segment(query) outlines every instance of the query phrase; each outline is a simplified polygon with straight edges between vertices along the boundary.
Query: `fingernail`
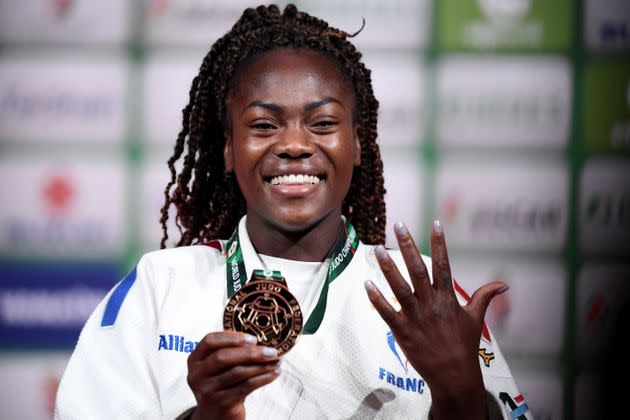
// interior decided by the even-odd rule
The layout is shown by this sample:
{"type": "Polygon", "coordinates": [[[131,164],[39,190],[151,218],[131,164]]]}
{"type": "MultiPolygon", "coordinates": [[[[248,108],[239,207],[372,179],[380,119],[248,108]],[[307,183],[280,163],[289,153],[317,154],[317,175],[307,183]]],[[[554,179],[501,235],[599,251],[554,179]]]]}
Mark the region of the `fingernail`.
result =
{"type": "Polygon", "coordinates": [[[264,356],[269,357],[276,357],[278,352],[277,349],[270,347],[263,347],[262,351],[264,356]]]}
{"type": "Polygon", "coordinates": [[[380,260],[378,261],[383,262],[387,260],[387,253],[385,249],[382,245],[379,245],[375,247],[374,252],[376,256],[377,260],[380,260]]]}
{"type": "Polygon", "coordinates": [[[394,229],[395,231],[398,236],[405,236],[408,234],[408,230],[405,225],[401,222],[397,222],[396,224],[395,222],[394,229]]]}
{"type": "Polygon", "coordinates": [[[444,231],[442,231],[442,226],[438,218],[433,222],[433,229],[435,233],[440,234],[444,231]]]}
{"type": "Polygon", "coordinates": [[[280,373],[281,375],[282,369],[281,367],[276,367],[278,368],[274,369],[274,372],[279,375],[280,373]]]}
{"type": "Polygon", "coordinates": [[[243,339],[247,344],[256,344],[258,340],[257,339],[255,336],[247,334],[247,335],[244,336],[243,339]]]}
{"type": "Polygon", "coordinates": [[[376,290],[376,287],[374,283],[370,280],[366,280],[364,283],[365,288],[369,291],[373,291],[376,290]]]}
{"type": "Polygon", "coordinates": [[[505,285],[507,286],[505,286],[498,290],[497,294],[501,294],[505,292],[509,289],[509,286],[505,285]]]}

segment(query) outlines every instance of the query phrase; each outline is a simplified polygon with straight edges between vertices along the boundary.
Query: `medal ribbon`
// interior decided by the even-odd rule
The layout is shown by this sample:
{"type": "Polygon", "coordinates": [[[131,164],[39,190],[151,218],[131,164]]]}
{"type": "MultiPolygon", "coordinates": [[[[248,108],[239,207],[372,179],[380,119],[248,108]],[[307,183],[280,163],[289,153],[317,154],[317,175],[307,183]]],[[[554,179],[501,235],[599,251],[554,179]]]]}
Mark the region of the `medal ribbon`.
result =
{"type": "MultiPolygon", "coordinates": [[[[328,257],[330,262],[328,272],[320,295],[315,307],[305,325],[303,331],[304,334],[312,334],[316,332],[322,322],[326,307],[328,290],[329,286],[343,271],[348,265],[352,259],[359,244],[359,239],[355,229],[350,222],[346,221],[344,228],[344,233],[337,241],[328,257]]],[[[238,226],[227,243],[226,275],[228,298],[241,289],[245,282],[246,273],[243,255],[238,238],[238,226]]]]}

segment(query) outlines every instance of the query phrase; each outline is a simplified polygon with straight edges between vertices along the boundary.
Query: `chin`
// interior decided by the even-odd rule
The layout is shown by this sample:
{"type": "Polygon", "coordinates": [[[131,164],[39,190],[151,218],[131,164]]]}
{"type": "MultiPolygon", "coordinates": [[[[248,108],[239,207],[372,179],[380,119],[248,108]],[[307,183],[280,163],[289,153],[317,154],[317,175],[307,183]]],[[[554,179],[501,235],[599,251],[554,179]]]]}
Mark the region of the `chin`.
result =
{"type": "Polygon", "coordinates": [[[282,230],[295,233],[309,230],[316,226],[331,214],[314,214],[311,212],[289,211],[287,213],[282,215],[279,219],[272,221],[274,225],[282,230]]]}

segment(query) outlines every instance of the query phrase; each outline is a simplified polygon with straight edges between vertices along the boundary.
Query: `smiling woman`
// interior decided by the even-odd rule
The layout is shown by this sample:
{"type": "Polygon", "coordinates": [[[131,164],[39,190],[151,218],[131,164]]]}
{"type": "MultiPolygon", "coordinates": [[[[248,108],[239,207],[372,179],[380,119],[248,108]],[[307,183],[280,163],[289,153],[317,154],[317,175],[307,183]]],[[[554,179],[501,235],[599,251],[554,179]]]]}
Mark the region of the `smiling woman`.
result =
{"type": "Polygon", "coordinates": [[[59,388],[56,418],[184,418],[203,419],[286,418],[428,418],[441,419],[532,418],[501,353],[483,320],[490,299],[508,289],[503,282],[488,283],[469,297],[452,279],[444,235],[439,220],[434,223],[431,236],[432,261],[420,254],[404,223],[394,226],[401,251],[386,251],[383,245],[385,220],[382,168],[376,137],[377,102],[372,93],[370,75],[347,34],[288,5],[282,14],[276,6],[247,9],[231,31],[213,45],[193,82],[173,156],[168,162],[172,176],[162,214],[165,247],[168,208],[174,203],[183,235],[178,247],[145,254],[130,275],[111,291],[87,321],[59,388]],[[184,155],[182,171],[177,175],[174,163],[184,155]]]}
{"type": "Polygon", "coordinates": [[[255,248],[262,254],[302,261],[323,261],[329,249],[322,249],[319,240],[331,243],[341,234],[341,205],[350,186],[354,167],[361,164],[360,145],[357,127],[353,117],[355,105],[354,92],[333,60],[312,50],[278,49],[260,55],[245,66],[238,78],[238,88],[228,94],[227,111],[229,124],[224,152],[226,171],[235,173],[238,184],[247,204],[247,228],[255,248]],[[320,239],[314,240],[313,235],[319,235],[320,239]]]}

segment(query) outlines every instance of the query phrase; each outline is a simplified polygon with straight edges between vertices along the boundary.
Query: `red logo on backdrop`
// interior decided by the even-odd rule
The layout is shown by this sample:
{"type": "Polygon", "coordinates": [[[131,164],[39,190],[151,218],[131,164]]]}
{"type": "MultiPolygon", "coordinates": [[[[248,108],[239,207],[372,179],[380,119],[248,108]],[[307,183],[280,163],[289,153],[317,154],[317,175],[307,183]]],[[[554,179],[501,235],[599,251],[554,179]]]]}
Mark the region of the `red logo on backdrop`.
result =
{"type": "Polygon", "coordinates": [[[584,327],[584,331],[589,331],[593,329],[597,324],[604,322],[606,315],[606,303],[602,293],[598,291],[595,295],[590,298],[586,308],[587,310],[586,319],[584,327]]]}
{"type": "Polygon", "coordinates": [[[70,9],[71,9],[74,0],[52,0],[52,6],[53,12],[56,18],[63,18],[68,15],[70,9]]]}
{"type": "Polygon", "coordinates": [[[169,5],[169,0],[150,0],[147,5],[147,15],[151,18],[156,18],[164,15],[169,5]]]}
{"type": "Polygon", "coordinates": [[[74,189],[68,177],[59,175],[53,175],[46,180],[43,186],[42,192],[44,200],[49,211],[55,214],[60,214],[68,211],[72,203],[74,195],[74,189]]]}
{"type": "Polygon", "coordinates": [[[454,225],[458,216],[460,203],[460,198],[458,192],[452,192],[447,194],[442,203],[440,214],[440,219],[447,225],[454,225]]]}

